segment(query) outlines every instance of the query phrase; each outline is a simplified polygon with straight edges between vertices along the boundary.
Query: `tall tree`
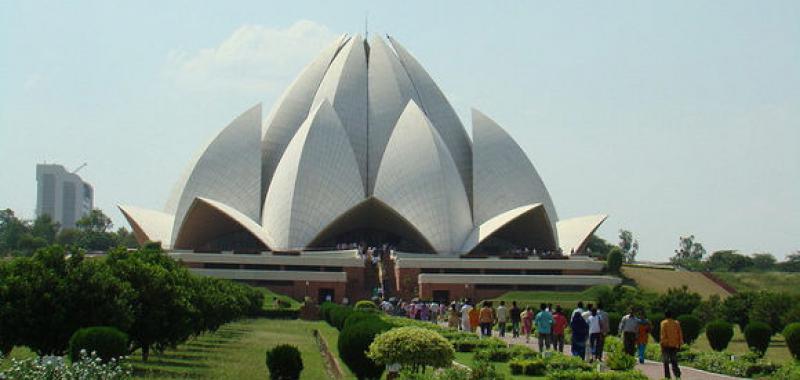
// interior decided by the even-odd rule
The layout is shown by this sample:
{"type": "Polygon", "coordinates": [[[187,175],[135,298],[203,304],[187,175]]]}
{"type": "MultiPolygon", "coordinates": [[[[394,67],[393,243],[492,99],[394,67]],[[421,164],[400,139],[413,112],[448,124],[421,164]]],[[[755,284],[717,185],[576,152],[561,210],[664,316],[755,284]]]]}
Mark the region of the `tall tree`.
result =
{"type": "Polygon", "coordinates": [[[624,258],[626,263],[633,263],[638,252],[639,246],[638,240],[635,240],[631,231],[622,229],[619,229],[619,246],[622,251],[624,258]]]}
{"type": "Polygon", "coordinates": [[[753,268],[757,270],[766,271],[774,270],[777,259],[771,254],[769,253],[757,253],[752,255],[753,268]]]}
{"type": "Polygon", "coordinates": [[[702,264],[701,260],[706,253],[705,249],[701,243],[695,241],[695,235],[691,235],[687,237],[679,237],[679,248],[675,250],[675,254],[670,261],[675,265],[681,266],[691,270],[698,270],[702,268],[702,264]]]}
{"type": "Polygon", "coordinates": [[[17,217],[11,209],[6,209],[4,210],[0,210],[0,255],[10,254],[19,249],[21,241],[24,239],[26,235],[30,235],[30,225],[17,217]]]}
{"type": "Polygon", "coordinates": [[[94,209],[76,222],[76,226],[81,230],[88,232],[108,232],[113,226],[112,220],[99,209],[94,209]]]}
{"type": "Polygon", "coordinates": [[[609,252],[614,246],[610,244],[605,240],[598,236],[593,234],[589,239],[586,246],[586,250],[589,255],[605,260],[609,252]]]}
{"type": "Polygon", "coordinates": [[[43,239],[48,244],[53,244],[60,227],[59,223],[53,221],[50,215],[46,214],[42,214],[34,220],[31,230],[31,234],[35,237],[43,239]]]}

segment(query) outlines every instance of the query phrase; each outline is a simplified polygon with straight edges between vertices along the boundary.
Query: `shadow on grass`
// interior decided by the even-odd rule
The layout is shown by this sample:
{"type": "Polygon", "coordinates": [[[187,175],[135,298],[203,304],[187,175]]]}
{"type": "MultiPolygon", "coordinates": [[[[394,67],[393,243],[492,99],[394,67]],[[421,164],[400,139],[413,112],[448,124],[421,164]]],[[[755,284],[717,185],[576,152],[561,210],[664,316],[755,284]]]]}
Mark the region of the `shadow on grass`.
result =
{"type": "Polygon", "coordinates": [[[155,378],[198,379],[205,378],[205,376],[201,374],[197,373],[185,372],[179,372],[166,369],[154,368],[134,368],[133,373],[135,378],[155,378]]]}

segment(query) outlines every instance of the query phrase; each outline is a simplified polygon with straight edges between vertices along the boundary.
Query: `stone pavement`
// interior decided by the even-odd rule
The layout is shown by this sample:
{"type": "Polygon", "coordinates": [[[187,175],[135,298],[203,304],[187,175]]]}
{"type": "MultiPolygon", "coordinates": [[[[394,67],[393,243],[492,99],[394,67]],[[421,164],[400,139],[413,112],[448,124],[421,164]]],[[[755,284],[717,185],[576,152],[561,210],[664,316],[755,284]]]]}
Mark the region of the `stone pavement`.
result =
{"type": "MultiPolygon", "coordinates": [[[[707,372],[684,366],[680,366],[682,380],[724,380],[739,379],[739,378],[707,372]]],[[[663,366],[662,363],[647,360],[644,364],[637,364],[636,368],[651,379],[659,380],[664,378],[663,366]]],[[[538,351],[538,345],[536,340],[532,335],[530,343],[525,343],[525,337],[516,338],[512,338],[510,333],[501,338],[497,335],[497,331],[493,331],[493,336],[497,337],[505,341],[510,344],[514,344],[525,345],[538,351]]],[[[565,345],[564,350],[565,354],[571,352],[571,345],[565,345]]]]}

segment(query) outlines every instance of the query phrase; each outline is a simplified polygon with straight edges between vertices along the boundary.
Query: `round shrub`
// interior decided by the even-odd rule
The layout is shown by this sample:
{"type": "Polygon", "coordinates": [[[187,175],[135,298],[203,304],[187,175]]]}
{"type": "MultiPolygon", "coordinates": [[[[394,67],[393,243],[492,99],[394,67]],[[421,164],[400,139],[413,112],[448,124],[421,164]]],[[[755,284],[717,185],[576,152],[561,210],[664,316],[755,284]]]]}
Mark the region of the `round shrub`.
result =
{"type": "Polygon", "coordinates": [[[712,349],[716,351],[723,351],[726,349],[734,334],[733,325],[727,321],[721,320],[717,320],[709,323],[706,327],[706,336],[712,349]]]}
{"type": "Polygon", "coordinates": [[[745,339],[750,350],[761,356],[765,354],[770,342],[772,334],[772,329],[768,324],[757,321],[751,321],[746,327],[744,331],[745,339]]]}
{"type": "Polygon", "coordinates": [[[660,325],[664,318],[664,313],[655,313],[650,316],[651,328],[651,335],[655,342],[660,342],[660,325]]]}
{"type": "Polygon", "coordinates": [[[796,359],[800,360],[800,322],[796,322],[790,324],[786,326],[782,333],[785,339],[786,344],[792,355],[796,359]]]}
{"type": "Polygon", "coordinates": [[[610,335],[617,336],[619,331],[618,330],[619,324],[620,322],[622,317],[620,313],[614,312],[608,312],[609,328],[610,335]]]}
{"type": "Polygon", "coordinates": [[[272,349],[267,351],[266,356],[266,364],[269,374],[270,380],[295,380],[299,379],[301,371],[304,369],[301,355],[298,349],[294,346],[286,344],[276,346],[272,349]]]}
{"type": "Polygon", "coordinates": [[[114,327],[99,326],[97,327],[90,327],[77,330],[72,336],[69,341],[69,356],[71,361],[76,362],[80,360],[80,353],[83,349],[88,353],[95,352],[97,356],[104,362],[108,362],[111,358],[118,358],[127,354],[129,341],[128,335],[114,327]]]}
{"type": "Polygon", "coordinates": [[[345,320],[343,326],[343,330],[347,328],[352,325],[365,321],[372,320],[381,320],[377,313],[372,312],[368,312],[356,310],[348,315],[345,320]]]}
{"type": "Polygon", "coordinates": [[[354,308],[358,310],[359,309],[366,309],[377,310],[377,307],[373,301],[367,300],[359,300],[354,306],[354,308]]]}
{"type": "Polygon", "coordinates": [[[678,316],[677,320],[679,321],[683,335],[684,340],[686,344],[692,344],[699,336],[701,332],[702,328],[702,323],[699,318],[690,314],[678,316]]]}
{"type": "Polygon", "coordinates": [[[394,363],[398,363],[405,368],[416,372],[428,366],[436,368],[449,367],[454,357],[453,345],[438,333],[428,329],[416,327],[399,327],[391,330],[378,336],[370,346],[368,356],[376,362],[384,365],[394,363]]]}
{"type": "Polygon", "coordinates": [[[384,364],[377,363],[368,357],[366,353],[372,343],[377,335],[390,329],[390,325],[378,319],[371,319],[352,324],[348,324],[342,331],[338,340],[338,348],[340,357],[351,370],[356,375],[358,379],[376,379],[380,378],[385,368],[384,364]]]}
{"type": "Polygon", "coordinates": [[[333,309],[330,313],[331,317],[330,318],[330,324],[334,327],[341,331],[344,327],[344,323],[348,316],[350,316],[353,312],[353,308],[342,306],[333,309]]]}

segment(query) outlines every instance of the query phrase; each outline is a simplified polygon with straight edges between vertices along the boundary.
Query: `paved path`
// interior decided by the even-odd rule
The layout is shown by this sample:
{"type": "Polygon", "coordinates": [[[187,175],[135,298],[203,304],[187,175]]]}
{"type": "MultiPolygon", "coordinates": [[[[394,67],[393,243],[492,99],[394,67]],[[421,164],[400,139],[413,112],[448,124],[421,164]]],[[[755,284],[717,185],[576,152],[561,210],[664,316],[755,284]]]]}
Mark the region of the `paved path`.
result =
{"type": "MultiPolygon", "coordinates": [[[[722,380],[741,379],[738,378],[707,372],[684,366],[680,366],[682,380],[722,380]]],[[[636,368],[651,379],[658,380],[663,379],[664,372],[662,363],[647,360],[644,364],[637,364],[636,368]]],[[[530,343],[525,343],[525,337],[516,338],[512,338],[510,333],[501,338],[497,335],[497,331],[493,331],[493,335],[505,341],[510,344],[514,344],[525,345],[538,351],[538,345],[536,339],[532,337],[530,343]]],[[[571,350],[570,345],[565,345],[564,352],[568,354],[571,350]]]]}

